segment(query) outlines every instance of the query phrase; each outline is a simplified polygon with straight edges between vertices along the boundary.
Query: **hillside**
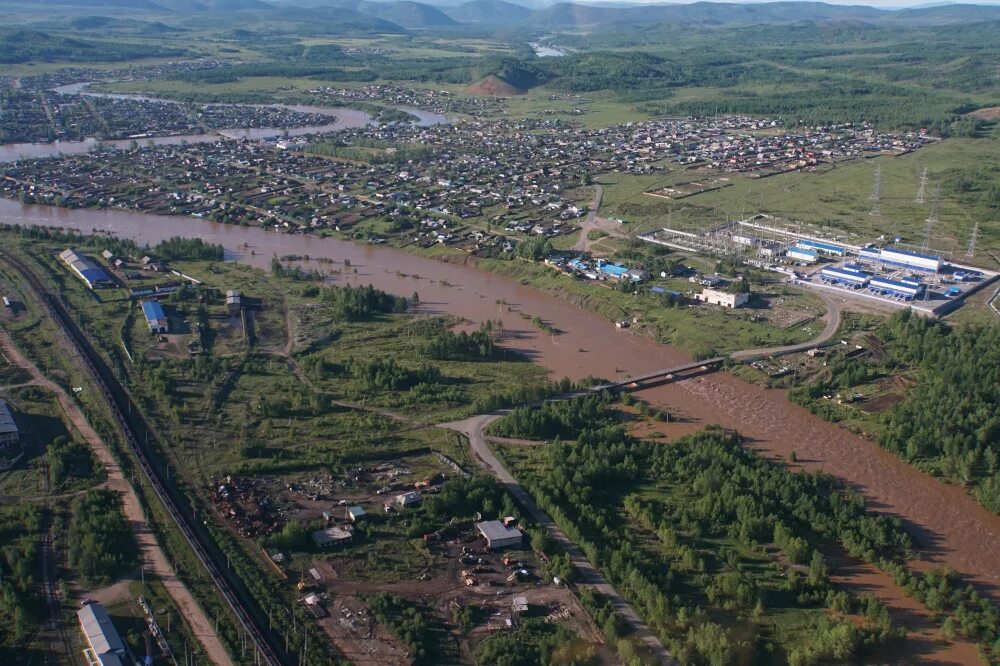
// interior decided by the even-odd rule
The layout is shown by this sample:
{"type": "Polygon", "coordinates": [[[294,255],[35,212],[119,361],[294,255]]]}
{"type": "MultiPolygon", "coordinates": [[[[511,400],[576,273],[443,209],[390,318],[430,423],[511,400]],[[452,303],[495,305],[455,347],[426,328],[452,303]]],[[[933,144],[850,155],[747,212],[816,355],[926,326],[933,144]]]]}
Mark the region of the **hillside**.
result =
{"type": "Polygon", "coordinates": [[[510,97],[526,93],[524,91],[495,75],[491,74],[478,82],[466,88],[466,93],[479,96],[502,97],[510,97]]]}
{"type": "Polygon", "coordinates": [[[527,18],[533,13],[530,9],[522,5],[516,4],[502,0],[473,0],[457,7],[447,9],[446,13],[452,18],[461,22],[491,23],[518,22],[527,18]]]}
{"type": "Polygon", "coordinates": [[[19,63],[31,61],[52,61],[57,60],[83,62],[106,62],[148,57],[169,57],[182,56],[188,54],[184,50],[151,45],[144,45],[107,41],[59,37],[38,31],[18,29],[0,29],[0,63],[19,63]]]}
{"type": "MultiPolygon", "coordinates": [[[[364,15],[383,20],[407,29],[420,28],[443,27],[458,25],[455,20],[436,7],[410,0],[394,0],[386,2],[371,2],[367,0],[301,0],[295,4],[313,8],[339,8],[352,10],[364,15]]],[[[286,10],[285,6],[278,10],[286,10]]]]}

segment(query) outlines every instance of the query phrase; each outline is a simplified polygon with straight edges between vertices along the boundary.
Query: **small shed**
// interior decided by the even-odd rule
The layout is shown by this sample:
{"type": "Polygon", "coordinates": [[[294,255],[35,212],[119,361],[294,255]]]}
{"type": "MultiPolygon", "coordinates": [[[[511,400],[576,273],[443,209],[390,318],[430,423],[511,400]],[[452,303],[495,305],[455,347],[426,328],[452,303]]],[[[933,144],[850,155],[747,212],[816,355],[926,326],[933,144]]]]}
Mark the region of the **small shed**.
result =
{"type": "Polygon", "coordinates": [[[324,549],[351,542],[353,538],[353,531],[348,527],[344,527],[334,526],[319,530],[314,531],[311,536],[318,547],[324,549]]]}
{"type": "Polygon", "coordinates": [[[420,493],[415,491],[412,491],[396,496],[395,501],[399,506],[405,508],[414,506],[418,504],[422,501],[422,497],[420,493]]]}
{"type": "Polygon", "coordinates": [[[366,515],[364,508],[360,505],[354,505],[356,506],[349,507],[346,511],[347,515],[347,519],[353,522],[357,522],[366,515]]]}

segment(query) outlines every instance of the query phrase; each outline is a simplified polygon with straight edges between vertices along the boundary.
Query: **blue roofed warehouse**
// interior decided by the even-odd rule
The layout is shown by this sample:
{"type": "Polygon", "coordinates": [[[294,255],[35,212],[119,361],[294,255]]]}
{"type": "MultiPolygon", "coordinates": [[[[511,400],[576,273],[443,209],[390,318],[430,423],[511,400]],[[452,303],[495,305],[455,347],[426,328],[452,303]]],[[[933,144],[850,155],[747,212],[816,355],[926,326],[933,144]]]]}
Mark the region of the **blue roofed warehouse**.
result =
{"type": "Polygon", "coordinates": [[[165,333],[169,332],[169,322],[159,302],[154,300],[142,301],[142,309],[151,333],[165,333]]]}

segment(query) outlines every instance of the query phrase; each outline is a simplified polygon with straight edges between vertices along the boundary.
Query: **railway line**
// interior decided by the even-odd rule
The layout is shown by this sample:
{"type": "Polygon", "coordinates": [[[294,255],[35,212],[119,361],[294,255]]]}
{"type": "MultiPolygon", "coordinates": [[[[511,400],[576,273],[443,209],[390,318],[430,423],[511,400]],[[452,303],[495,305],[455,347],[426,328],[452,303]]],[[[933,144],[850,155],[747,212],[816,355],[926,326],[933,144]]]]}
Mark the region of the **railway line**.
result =
{"type": "Polygon", "coordinates": [[[0,257],[20,274],[56,323],[86,367],[105,399],[113,416],[142,472],[192,550],[233,612],[241,628],[254,648],[256,664],[262,663],[266,666],[281,666],[291,661],[267,630],[267,618],[241,588],[237,579],[227,574],[223,559],[204,530],[200,530],[194,518],[180,509],[175,491],[164,479],[164,472],[155,465],[149,451],[136,434],[136,423],[148,438],[151,431],[125,391],[119,384],[57,297],[49,292],[30,268],[17,258],[1,250],[0,257]]]}

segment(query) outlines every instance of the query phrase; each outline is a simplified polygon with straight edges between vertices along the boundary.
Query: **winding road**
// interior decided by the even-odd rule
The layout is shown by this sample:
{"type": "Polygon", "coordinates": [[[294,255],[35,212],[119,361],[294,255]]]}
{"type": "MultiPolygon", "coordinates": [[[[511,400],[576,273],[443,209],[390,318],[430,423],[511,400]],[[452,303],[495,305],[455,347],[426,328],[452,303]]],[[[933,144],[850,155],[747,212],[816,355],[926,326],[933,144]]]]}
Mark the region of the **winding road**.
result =
{"type": "MultiPolygon", "coordinates": [[[[673,665],[677,663],[656,635],[642,619],[631,605],[575,545],[560,528],[535,502],[528,491],[518,482],[491,450],[485,432],[490,424],[508,414],[510,410],[499,410],[490,413],[473,416],[463,420],[439,424],[438,427],[448,429],[464,435],[468,438],[474,456],[481,467],[494,476],[567,553],[579,577],[578,583],[592,588],[610,600],[632,630],[634,635],[648,648],[661,664],[673,665]]],[[[810,349],[827,342],[834,337],[842,320],[840,308],[830,295],[818,294],[828,308],[825,316],[826,324],[822,332],[815,338],[805,343],[777,347],[743,350],[731,353],[729,357],[734,360],[744,360],[755,357],[786,354],[810,349]]]]}
{"type": "Polygon", "coordinates": [[[460,421],[441,424],[437,427],[450,429],[465,435],[469,440],[472,451],[480,465],[500,481],[518,502],[549,534],[567,553],[577,573],[578,584],[590,587],[610,600],[620,614],[631,627],[634,635],[649,649],[661,664],[676,665],[675,661],[658,638],[639,616],[632,607],[605,578],[602,574],[538,505],[524,488],[503,465],[488,446],[484,433],[489,424],[509,413],[505,410],[487,414],[479,415],[460,421]]]}

